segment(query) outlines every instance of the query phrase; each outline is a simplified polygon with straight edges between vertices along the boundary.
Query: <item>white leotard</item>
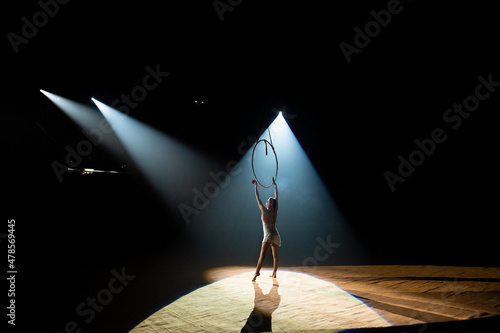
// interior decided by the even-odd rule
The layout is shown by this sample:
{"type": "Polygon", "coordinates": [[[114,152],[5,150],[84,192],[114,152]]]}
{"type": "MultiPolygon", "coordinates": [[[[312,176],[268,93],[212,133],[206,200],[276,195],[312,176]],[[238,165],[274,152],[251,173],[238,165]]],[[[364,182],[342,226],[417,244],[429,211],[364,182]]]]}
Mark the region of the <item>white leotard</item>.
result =
{"type": "Polygon", "coordinates": [[[264,232],[263,242],[270,242],[275,244],[279,246],[281,246],[281,239],[278,231],[276,228],[275,224],[267,223],[263,221],[262,220],[263,228],[263,234],[264,232]]]}

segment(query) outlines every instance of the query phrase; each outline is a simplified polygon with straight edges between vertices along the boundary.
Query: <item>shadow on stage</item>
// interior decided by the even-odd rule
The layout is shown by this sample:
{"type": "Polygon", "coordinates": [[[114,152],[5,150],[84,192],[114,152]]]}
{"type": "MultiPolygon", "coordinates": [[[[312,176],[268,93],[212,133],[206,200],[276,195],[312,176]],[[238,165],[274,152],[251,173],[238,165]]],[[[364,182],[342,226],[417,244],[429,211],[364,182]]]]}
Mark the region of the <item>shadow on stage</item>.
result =
{"type": "Polygon", "coordinates": [[[268,294],[264,294],[261,288],[257,282],[252,281],[255,294],[254,301],[254,307],[241,331],[242,332],[272,332],[272,314],[279,306],[281,301],[281,297],[278,293],[279,284],[276,278],[273,278],[273,286],[268,294]]]}

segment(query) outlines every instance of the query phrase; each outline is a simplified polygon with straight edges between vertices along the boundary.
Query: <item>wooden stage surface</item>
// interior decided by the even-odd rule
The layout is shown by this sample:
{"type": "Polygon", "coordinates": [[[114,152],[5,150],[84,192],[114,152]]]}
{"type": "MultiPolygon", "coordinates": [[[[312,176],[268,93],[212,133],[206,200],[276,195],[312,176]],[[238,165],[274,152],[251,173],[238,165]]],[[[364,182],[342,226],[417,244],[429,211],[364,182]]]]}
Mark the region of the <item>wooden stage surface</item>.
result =
{"type": "Polygon", "coordinates": [[[136,326],[131,332],[135,333],[154,332],[210,332],[271,331],[278,332],[337,331],[347,329],[378,328],[383,329],[397,326],[412,325],[415,331],[424,331],[427,325],[434,323],[464,322],[480,318],[500,316],[500,267],[408,266],[334,266],[312,267],[281,267],[275,280],[269,276],[271,270],[263,270],[255,283],[251,282],[254,267],[231,266],[212,269],[205,272],[206,286],[199,288],[167,305],[136,326]]]}

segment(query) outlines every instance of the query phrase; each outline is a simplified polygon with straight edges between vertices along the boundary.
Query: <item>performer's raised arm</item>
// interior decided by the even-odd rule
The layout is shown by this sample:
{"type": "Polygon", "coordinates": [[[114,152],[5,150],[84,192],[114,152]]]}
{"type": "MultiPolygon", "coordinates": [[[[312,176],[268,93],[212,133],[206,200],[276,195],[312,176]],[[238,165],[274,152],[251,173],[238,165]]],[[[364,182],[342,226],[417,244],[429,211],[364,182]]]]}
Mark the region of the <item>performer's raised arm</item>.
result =
{"type": "Polygon", "coordinates": [[[275,210],[277,210],[278,206],[278,190],[277,185],[275,181],[275,179],[273,176],[272,181],[274,185],[274,192],[275,206],[275,210]]]}
{"type": "Polygon", "coordinates": [[[274,192],[274,199],[277,200],[278,200],[278,192],[277,185],[275,181],[275,180],[274,176],[272,179],[272,183],[275,187],[274,192]]]}
{"type": "Polygon", "coordinates": [[[251,181],[254,183],[255,187],[255,194],[257,202],[261,211],[264,211],[264,206],[260,198],[260,196],[258,190],[258,186],[257,182],[251,181]]]}

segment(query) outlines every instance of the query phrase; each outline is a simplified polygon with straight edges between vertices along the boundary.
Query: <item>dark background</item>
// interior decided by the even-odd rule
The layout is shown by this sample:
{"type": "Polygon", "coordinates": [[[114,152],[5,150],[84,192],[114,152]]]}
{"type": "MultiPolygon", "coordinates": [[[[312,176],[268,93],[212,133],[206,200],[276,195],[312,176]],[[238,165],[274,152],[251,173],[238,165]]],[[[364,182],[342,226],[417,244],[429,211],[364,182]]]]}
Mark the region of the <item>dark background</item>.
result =
{"type": "MultiPolygon", "coordinates": [[[[348,221],[365,256],[352,257],[346,245],[327,264],[401,264],[498,266],[497,233],[498,129],[498,90],[455,130],[442,120],[445,111],[474,93],[480,75],[500,81],[497,40],[499,24],[492,4],[453,2],[439,5],[430,1],[401,1],[402,10],[348,64],[339,46],[342,41],[353,45],[354,29],[374,20],[369,11],[386,9],[388,1],[286,2],[243,1],[220,19],[211,1],[185,2],[69,2],[15,53],[6,35],[10,32],[21,34],[24,16],[30,20],[41,7],[36,1],[25,1],[3,10],[4,54],[1,124],[3,137],[4,233],[8,218],[16,219],[17,319],[19,325],[33,324],[41,332],[61,332],[66,322],[75,320],[83,331],[126,332],[161,307],[204,283],[203,270],[225,264],[254,266],[254,261],[231,256],[230,248],[225,258],[197,259],[203,251],[190,240],[188,228],[177,213],[168,211],[134,168],[132,161],[115,159],[98,146],[80,165],[112,171],[127,163],[128,173],[117,175],[97,174],[87,177],[67,172],[59,183],[50,163],[64,163],[67,145],[73,147],[84,138],[79,128],[40,92],[39,88],[91,106],[91,96],[108,104],[141,83],[148,65],[171,74],[129,114],[206,153],[222,163],[238,158],[237,146],[275,118],[274,109],[286,108],[290,126],[348,221]],[[392,193],[383,175],[385,171],[397,172],[399,154],[407,157],[416,148],[414,139],[424,140],[439,126],[449,137],[392,193]],[[136,279],[87,325],[75,312],[77,305],[107,286],[112,270],[123,268],[136,279]]],[[[282,266],[300,264],[297,248],[282,256],[282,266]]]]}

